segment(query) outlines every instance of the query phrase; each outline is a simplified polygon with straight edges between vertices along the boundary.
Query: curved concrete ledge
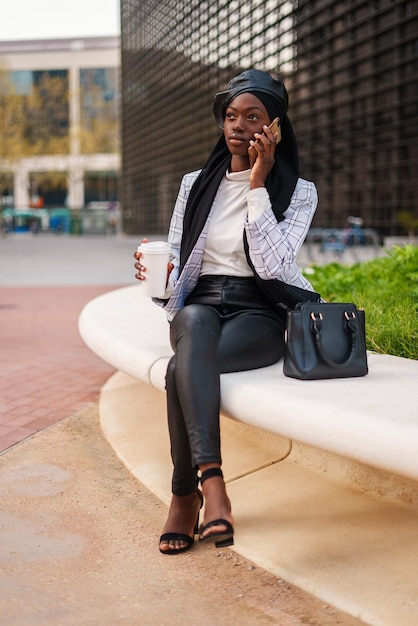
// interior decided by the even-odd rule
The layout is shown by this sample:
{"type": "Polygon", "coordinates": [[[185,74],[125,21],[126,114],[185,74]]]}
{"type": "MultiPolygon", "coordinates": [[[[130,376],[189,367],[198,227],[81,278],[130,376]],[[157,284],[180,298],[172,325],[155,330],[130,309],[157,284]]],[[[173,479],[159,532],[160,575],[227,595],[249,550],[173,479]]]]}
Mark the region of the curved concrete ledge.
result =
{"type": "MultiPolygon", "coordinates": [[[[388,356],[370,355],[370,375],[363,379],[302,382],[283,377],[281,364],[251,372],[223,375],[222,380],[222,413],[221,417],[223,468],[236,520],[235,551],[266,569],[373,626],[409,626],[418,622],[418,494],[417,415],[414,386],[417,379],[418,363],[388,356]]],[[[167,363],[172,352],[168,340],[168,326],[163,311],[141,295],[139,285],[107,293],[86,304],[78,323],[83,339],[92,350],[119,370],[103,388],[100,400],[101,428],[117,455],[136,478],[165,503],[169,503],[171,466],[165,408],[164,379],[167,363]]]]}
{"type": "MultiPolygon", "coordinates": [[[[418,592],[418,533],[418,503],[416,483],[364,466],[301,444],[295,444],[284,438],[221,416],[223,470],[234,512],[236,533],[234,551],[274,574],[373,626],[410,626],[418,622],[418,607],[416,603],[418,592]]],[[[102,389],[99,408],[102,429],[113,449],[132,474],[166,504],[170,503],[171,465],[164,393],[121,372],[116,372],[102,389]]],[[[208,549],[196,543],[193,552],[208,549]]],[[[161,510],[161,526],[167,511],[161,510]]]]}
{"type": "MultiPolygon", "coordinates": [[[[415,388],[418,378],[418,362],[387,355],[369,354],[369,375],[363,378],[310,381],[299,381],[285,377],[282,372],[282,363],[258,370],[222,375],[222,412],[227,416],[239,421],[305,444],[316,447],[407,478],[418,479],[418,414],[415,388]]],[[[87,304],[80,315],[79,328],[84,341],[98,355],[116,368],[160,390],[164,390],[164,378],[168,359],[172,353],[168,337],[168,324],[163,310],[141,295],[139,284],[103,294],[87,304]]]]}

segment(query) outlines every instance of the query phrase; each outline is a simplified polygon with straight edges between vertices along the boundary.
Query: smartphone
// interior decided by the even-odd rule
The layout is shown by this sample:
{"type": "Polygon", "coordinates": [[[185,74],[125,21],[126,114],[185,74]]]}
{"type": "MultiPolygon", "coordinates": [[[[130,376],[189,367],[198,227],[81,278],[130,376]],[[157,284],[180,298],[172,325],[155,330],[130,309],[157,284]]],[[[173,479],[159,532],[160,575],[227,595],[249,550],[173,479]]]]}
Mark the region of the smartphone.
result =
{"type": "Polygon", "coordinates": [[[276,146],[281,140],[281,129],[279,119],[277,116],[271,123],[269,127],[273,132],[277,132],[276,146]]]}

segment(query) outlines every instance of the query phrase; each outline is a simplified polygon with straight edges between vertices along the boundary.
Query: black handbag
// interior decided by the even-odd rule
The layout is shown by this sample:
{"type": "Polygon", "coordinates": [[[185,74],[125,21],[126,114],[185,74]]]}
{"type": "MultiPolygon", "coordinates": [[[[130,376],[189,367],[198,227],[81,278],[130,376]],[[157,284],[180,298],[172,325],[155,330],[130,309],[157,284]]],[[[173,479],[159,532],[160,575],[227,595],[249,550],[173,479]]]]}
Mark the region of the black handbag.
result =
{"type": "Polygon", "coordinates": [[[364,376],[368,373],[367,356],[365,342],[365,315],[363,310],[358,310],[353,303],[319,303],[305,302],[297,305],[295,309],[287,312],[287,320],[283,372],[286,376],[306,380],[364,376]]]}

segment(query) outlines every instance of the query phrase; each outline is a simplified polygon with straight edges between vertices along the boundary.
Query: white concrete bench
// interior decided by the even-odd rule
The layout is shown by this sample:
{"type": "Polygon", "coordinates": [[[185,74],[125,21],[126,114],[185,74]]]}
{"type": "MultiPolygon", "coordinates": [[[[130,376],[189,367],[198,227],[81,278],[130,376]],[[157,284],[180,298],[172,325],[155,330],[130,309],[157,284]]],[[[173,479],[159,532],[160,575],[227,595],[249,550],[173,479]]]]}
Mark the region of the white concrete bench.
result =
{"type": "MultiPolygon", "coordinates": [[[[236,420],[389,472],[418,480],[418,362],[387,355],[369,354],[369,373],[366,377],[315,381],[300,381],[285,377],[282,372],[282,363],[258,370],[222,375],[222,413],[236,420]]],[[[149,299],[141,296],[140,287],[135,285],[102,295],[87,304],[80,317],[79,328],[84,341],[96,354],[119,370],[158,389],[163,391],[166,366],[172,352],[168,339],[168,325],[164,312],[149,299]]]]}
{"type": "MultiPolygon", "coordinates": [[[[284,377],[281,363],[260,370],[222,375],[221,385],[222,399],[221,433],[224,474],[233,506],[236,532],[234,550],[264,568],[373,626],[410,626],[418,623],[418,411],[417,402],[418,362],[385,355],[369,355],[369,374],[365,378],[318,381],[300,381],[284,377]]],[[[165,312],[142,295],[138,284],[104,294],[88,303],[80,315],[79,328],[84,341],[98,355],[118,370],[103,388],[100,403],[101,426],[108,441],[129,470],[165,503],[169,503],[171,466],[166,419],[164,384],[166,366],[171,354],[165,312]]]]}

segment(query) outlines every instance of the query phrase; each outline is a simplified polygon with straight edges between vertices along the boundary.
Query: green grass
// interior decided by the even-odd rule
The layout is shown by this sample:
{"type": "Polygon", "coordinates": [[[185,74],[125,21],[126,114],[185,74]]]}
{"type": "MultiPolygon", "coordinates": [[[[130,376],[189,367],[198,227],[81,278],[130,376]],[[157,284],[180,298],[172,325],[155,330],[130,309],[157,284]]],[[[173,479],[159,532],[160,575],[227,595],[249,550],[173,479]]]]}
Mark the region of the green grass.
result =
{"type": "Polygon", "coordinates": [[[366,313],[366,326],[367,348],[375,352],[389,354],[418,360],[418,246],[407,245],[389,250],[386,256],[364,263],[360,263],[350,266],[333,263],[323,266],[310,266],[304,272],[314,287],[326,301],[334,302],[354,302],[358,308],[363,308],[366,313]]]}

